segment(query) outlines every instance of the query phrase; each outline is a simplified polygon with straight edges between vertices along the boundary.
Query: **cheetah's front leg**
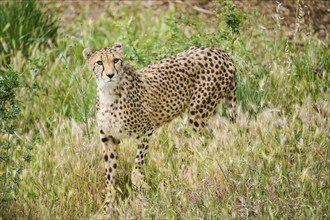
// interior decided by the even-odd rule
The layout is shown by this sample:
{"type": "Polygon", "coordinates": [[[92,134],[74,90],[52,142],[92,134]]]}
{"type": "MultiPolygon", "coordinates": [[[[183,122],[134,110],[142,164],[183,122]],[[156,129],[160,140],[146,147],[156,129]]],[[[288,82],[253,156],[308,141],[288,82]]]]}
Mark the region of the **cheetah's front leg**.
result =
{"type": "Polygon", "coordinates": [[[115,201],[115,191],[114,187],[115,183],[115,177],[117,166],[117,159],[118,159],[116,150],[119,143],[119,141],[111,136],[105,136],[101,129],[100,134],[103,147],[104,158],[105,164],[105,168],[106,190],[106,195],[103,210],[105,215],[106,214],[110,214],[112,211],[113,205],[115,201]]]}
{"type": "Polygon", "coordinates": [[[148,147],[149,149],[149,138],[151,135],[151,133],[148,134],[148,135],[141,137],[138,138],[138,149],[135,160],[135,164],[133,169],[131,178],[133,186],[134,189],[138,190],[142,187],[143,188],[148,188],[148,186],[146,182],[144,180],[144,175],[143,166],[145,163],[145,159],[147,152],[148,147]]]}

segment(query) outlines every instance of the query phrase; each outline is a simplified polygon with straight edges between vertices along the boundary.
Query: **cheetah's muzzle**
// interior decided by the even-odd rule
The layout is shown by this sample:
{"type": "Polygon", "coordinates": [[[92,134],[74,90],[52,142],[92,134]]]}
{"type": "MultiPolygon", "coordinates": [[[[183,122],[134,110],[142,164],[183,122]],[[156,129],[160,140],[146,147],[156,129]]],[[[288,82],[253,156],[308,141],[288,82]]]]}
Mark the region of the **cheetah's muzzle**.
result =
{"type": "Polygon", "coordinates": [[[107,74],[106,76],[110,79],[112,79],[115,74],[113,73],[111,74],[107,74]]]}

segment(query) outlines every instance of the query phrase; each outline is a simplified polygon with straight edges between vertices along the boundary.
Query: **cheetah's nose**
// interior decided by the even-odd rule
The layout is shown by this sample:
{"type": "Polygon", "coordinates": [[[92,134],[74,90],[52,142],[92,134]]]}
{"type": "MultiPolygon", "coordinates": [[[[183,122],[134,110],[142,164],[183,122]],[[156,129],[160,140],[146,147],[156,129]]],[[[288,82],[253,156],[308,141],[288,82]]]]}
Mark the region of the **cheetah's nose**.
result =
{"type": "Polygon", "coordinates": [[[107,74],[105,75],[111,79],[114,75],[114,73],[110,74],[107,74]]]}

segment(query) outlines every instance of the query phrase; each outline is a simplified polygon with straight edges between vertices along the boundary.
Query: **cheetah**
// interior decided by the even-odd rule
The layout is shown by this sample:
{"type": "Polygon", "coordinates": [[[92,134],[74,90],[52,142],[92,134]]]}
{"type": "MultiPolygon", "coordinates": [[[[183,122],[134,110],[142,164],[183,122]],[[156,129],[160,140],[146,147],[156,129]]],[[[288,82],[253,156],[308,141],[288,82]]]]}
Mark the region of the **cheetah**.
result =
{"type": "Polygon", "coordinates": [[[206,125],[209,117],[214,114],[220,99],[224,98],[228,116],[232,122],[236,117],[236,69],[231,58],[221,49],[194,46],[185,51],[149,65],[141,69],[136,69],[125,62],[122,53],[122,44],[116,42],[113,47],[96,50],[89,48],[83,49],[83,55],[87,62],[89,68],[93,73],[97,85],[96,92],[96,117],[103,149],[105,166],[106,194],[104,205],[104,213],[111,213],[115,197],[114,187],[118,156],[116,151],[121,139],[133,136],[138,140],[137,152],[131,177],[133,187],[138,188],[147,186],[144,181],[143,166],[145,162],[149,138],[156,129],[172,120],[187,109],[189,122],[197,133],[206,125]]]}

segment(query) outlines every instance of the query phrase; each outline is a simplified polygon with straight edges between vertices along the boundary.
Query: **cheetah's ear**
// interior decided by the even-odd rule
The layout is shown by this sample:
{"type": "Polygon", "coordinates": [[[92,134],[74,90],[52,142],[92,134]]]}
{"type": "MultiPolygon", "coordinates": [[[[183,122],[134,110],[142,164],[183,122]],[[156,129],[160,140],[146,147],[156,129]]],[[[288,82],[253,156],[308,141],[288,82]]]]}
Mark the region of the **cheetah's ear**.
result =
{"type": "Polygon", "coordinates": [[[88,60],[90,58],[94,51],[92,50],[94,49],[89,48],[85,48],[83,51],[83,55],[86,60],[88,60]]]}
{"type": "Polygon", "coordinates": [[[121,52],[121,51],[123,47],[122,43],[118,42],[115,42],[113,47],[116,51],[121,52]]]}

